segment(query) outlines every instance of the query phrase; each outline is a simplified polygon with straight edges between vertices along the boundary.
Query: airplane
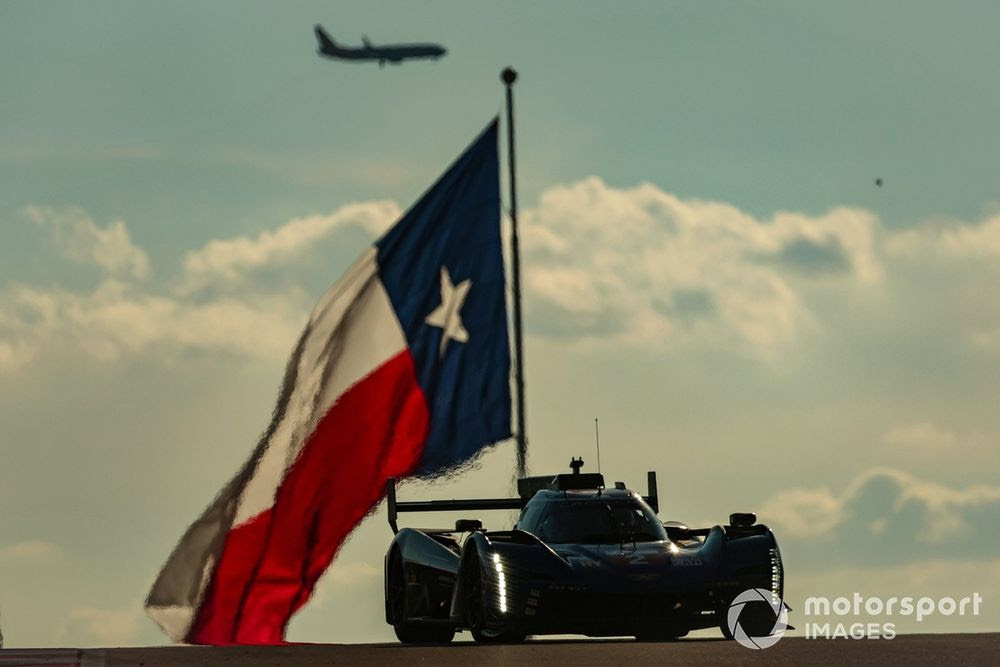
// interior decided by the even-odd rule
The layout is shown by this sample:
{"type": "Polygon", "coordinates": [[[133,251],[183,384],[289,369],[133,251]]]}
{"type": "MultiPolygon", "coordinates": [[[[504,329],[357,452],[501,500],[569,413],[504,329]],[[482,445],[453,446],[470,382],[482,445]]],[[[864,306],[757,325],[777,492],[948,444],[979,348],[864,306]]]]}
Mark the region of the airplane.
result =
{"type": "Polygon", "coordinates": [[[399,64],[406,59],[415,59],[426,58],[437,59],[448,53],[445,48],[436,44],[404,44],[381,46],[376,46],[370,43],[367,37],[363,37],[364,47],[354,48],[337,45],[321,26],[317,24],[314,29],[319,43],[318,53],[322,56],[339,59],[355,61],[369,61],[378,60],[380,67],[384,67],[385,63],[399,64]]]}

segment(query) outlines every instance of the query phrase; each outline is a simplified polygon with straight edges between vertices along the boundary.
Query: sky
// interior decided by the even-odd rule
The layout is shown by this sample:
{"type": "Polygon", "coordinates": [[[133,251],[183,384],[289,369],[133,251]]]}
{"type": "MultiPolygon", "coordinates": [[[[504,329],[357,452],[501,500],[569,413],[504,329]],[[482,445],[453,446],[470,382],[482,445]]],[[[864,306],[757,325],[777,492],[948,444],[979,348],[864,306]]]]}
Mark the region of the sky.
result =
{"type": "MultiPolygon", "coordinates": [[[[523,236],[529,465],[533,474],[564,470],[573,455],[595,467],[594,418],[600,418],[603,473],[641,488],[647,469],[659,472],[661,518],[709,526],[737,511],[753,511],[777,533],[786,563],[786,600],[797,610],[808,596],[983,596],[980,616],[895,619],[902,632],[972,632],[1000,627],[1000,413],[1000,197],[1000,90],[995,85],[1000,7],[989,2],[497,3],[29,2],[0,3],[0,583],[0,623],[7,646],[111,646],[166,643],[140,606],[176,539],[243,462],[269,419],[287,357],[317,298],[504,107],[500,69],[515,66],[520,207],[523,236]],[[449,48],[441,61],[385,66],[331,62],[316,57],[313,24],[346,43],[432,41],[449,48]]],[[[380,510],[358,528],[287,633],[294,642],[390,641],[382,614],[381,559],[392,535],[380,510]]],[[[457,480],[403,485],[401,499],[501,495],[510,491],[515,448],[501,442],[457,480]]],[[[510,525],[503,515],[483,518],[488,526],[510,525]]]]}

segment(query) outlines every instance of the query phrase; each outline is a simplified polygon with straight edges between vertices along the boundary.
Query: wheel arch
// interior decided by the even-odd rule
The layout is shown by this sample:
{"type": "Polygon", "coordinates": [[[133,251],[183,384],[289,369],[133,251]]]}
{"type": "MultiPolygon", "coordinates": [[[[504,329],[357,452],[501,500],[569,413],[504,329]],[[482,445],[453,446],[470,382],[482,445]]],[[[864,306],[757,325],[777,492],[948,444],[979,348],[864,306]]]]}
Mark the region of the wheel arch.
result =
{"type": "Polygon", "coordinates": [[[461,554],[453,591],[450,616],[455,621],[463,627],[467,627],[464,600],[464,593],[467,582],[469,570],[473,566],[471,562],[481,563],[491,544],[490,540],[485,534],[476,532],[470,535],[465,542],[461,554]]]}
{"type": "Polygon", "coordinates": [[[438,534],[431,534],[411,528],[403,528],[396,534],[387,551],[384,561],[384,597],[386,621],[390,624],[406,620],[393,618],[390,575],[394,559],[398,559],[405,573],[413,568],[436,571],[453,575],[457,574],[460,555],[456,552],[458,547],[450,537],[438,534]]]}
{"type": "Polygon", "coordinates": [[[384,595],[385,619],[389,625],[394,625],[398,619],[395,619],[392,609],[392,601],[390,597],[391,584],[390,583],[391,571],[395,560],[399,558],[400,562],[402,558],[399,545],[394,540],[391,544],[384,559],[383,585],[384,595]]]}

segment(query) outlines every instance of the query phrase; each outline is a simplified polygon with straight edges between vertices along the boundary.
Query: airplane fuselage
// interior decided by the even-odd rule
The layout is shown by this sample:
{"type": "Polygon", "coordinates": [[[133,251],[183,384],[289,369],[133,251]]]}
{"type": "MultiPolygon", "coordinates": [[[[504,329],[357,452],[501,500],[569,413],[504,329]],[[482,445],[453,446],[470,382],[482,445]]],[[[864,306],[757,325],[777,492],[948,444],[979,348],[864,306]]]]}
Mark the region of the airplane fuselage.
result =
{"type": "Polygon", "coordinates": [[[377,46],[369,43],[365,40],[364,46],[358,47],[346,47],[335,43],[320,26],[316,26],[316,32],[319,43],[318,51],[320,55],[332,58],[353,61],[376,61],[382,64],[386,62],[397,64],[408,59],[438,59],[447,53],[446,49],[438,44],[420,43],[377,46]]]}
{"type": "Polygon", "coordinates": [[[391,62],[399,62],[405,59],[438,58],[444,55],[445,51],[442,47],[431,44],[406,44],[382,47],[375,46],[354,48],[339,47],[331,52],[321,48],[319,52],[328,57],[339,58],[347,60],[383,60],[391,62]]]}

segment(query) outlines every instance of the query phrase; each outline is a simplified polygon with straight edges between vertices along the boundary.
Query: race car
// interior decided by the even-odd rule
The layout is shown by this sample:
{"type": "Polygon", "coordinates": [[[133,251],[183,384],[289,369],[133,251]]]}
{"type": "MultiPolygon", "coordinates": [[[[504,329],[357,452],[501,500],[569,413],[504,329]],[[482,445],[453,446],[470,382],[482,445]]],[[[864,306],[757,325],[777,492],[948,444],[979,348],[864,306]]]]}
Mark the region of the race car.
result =
{"type": "MultiPolygon", "coordinates": [[[[733,599],[748,588],[764,589],[780,600],[785,576],[775,535],[751,513],[732,513],[728,525],[692,529],[679,522],[662,522],[657,518],[658,502],[655,471],[648,473],[648,495],[642,496],[619,482],[607,489],[601,473],[581,473],[582,458],[571,461],[572,473],[519,479],[518,498],[397,502],[394,479],[387,484],[388,518],[395,535],[385,557],[385,617],[402,643],[450,642],[457,631],[469,630],[477,642],[517,642],[530,635],[577,634],[592,636],[633,636],[641,640],[668,640],[684,636],[691,630],[718,627],[731,638],[726,614],[733,599]],[[453,529],[397,528],[399,512],[494,510],[522,510],[513,530],[487,531],[479,519],[459,519],[453,529]]],[[[766,635],[774,619],[766,619],[767,604],[759,632],[766,635]]]]}

